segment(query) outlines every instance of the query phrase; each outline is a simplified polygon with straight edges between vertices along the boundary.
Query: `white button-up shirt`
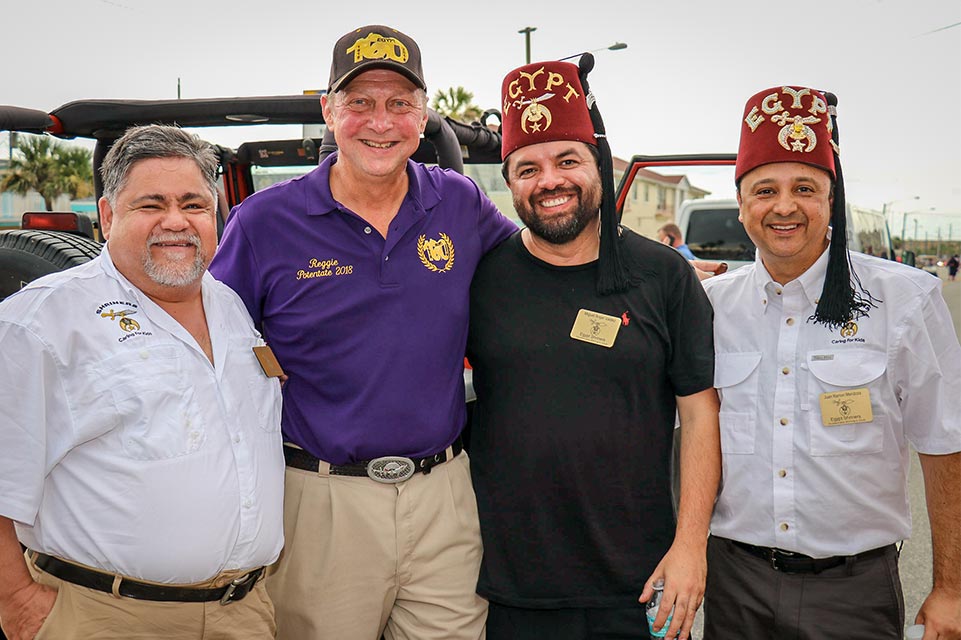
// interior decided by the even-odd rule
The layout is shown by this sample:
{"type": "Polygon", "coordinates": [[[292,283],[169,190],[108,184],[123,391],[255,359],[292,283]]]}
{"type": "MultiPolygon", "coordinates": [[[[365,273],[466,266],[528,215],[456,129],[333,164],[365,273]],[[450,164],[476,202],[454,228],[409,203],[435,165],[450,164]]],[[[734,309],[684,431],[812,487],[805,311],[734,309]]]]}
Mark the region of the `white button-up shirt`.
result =
{"type": "Polygon", "coordinates": [[[205,580],[225,570],[254,568],[275,561],[283,544],[282,515],[284,465],[280,427],[280,387],[277,378],[267,378],[251,350],[260,340],[240,299],[227,287],[205,273],[202,284],[203,302],[212,343],[213,365],[191,335],[176,321],[116,271],[106,246],[101,256],[81,266],[38,280],[0,305],[0,514],[15,521],[19,540],[30,548],[111,572],[162,583],[190,583],[205,580]]]}
{"type": "Polygon", "coordinates": [[[821,293],[828,256],[826,251],[805,274],[784,286],[773,282],[759,258],[753,264],[703,282],[715,310],[716,385],[721,396],[722,487],[711,524],[714,535],[819,557],[854,554],[910,537],[911,525],[907,488],[910,443],[919,453],[944,454],[961,451],[961,349],[937,278],[917,269],[852,252],[852,266],[866,289],[881,302],[868,315],[839,331],[809,321],[821,293]],[[820,401],[822,394],[861,389],[869,393],[872,421],[825,427],[820,401]]]}

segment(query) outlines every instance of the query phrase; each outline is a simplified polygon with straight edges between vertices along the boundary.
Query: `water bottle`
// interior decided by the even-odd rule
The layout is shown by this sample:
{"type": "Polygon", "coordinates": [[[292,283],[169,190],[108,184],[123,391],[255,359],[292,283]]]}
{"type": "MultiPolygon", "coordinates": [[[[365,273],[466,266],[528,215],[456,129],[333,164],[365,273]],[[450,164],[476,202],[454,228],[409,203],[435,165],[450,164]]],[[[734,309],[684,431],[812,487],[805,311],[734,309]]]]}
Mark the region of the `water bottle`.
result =
{"type": "Polygon", "coordinates": [[[650,636],[656,638],[664,638],[670,625],[673,616],[674,608],[672,607],[671,613],[659,631],[655,631],[654,626],[654,622],[659,610],[661,601],[663,597],[664,581],[662,578],[658,578],[652,586],[654,591],[652,596],[646,606],[646,613],[650,636]]]}
{"type": "Polygon", "coordinates": [[[915,624],[907,628],[905,635],[905,640],[922,640],[924,633],[924,625],[919,624],[915,624]]]}

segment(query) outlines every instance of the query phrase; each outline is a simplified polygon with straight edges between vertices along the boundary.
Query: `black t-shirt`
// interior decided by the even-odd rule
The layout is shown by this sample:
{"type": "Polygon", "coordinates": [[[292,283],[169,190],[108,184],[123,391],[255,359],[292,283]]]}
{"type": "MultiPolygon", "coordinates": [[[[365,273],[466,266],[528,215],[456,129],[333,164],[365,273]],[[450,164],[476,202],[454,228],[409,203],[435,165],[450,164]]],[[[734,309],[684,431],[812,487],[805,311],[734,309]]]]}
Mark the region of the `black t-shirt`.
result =
{"type": "Polygon", "coordinates": [[[532,256],[523,246],[519,231],[481,261],[472,284],[468,352],[477,398],[471,437],[471,468],[480,513],[484,555],[477,592],[491,600],[510,606],[537,608],[582,607],[625,607],[635,604],[645,582],[674,539],[669,465],[677,396],[686,396],[713,386],[712,308],[691,266],[677,251],[624,229],[622,249],[637,266],[641,284],[620,295],[600,296],[596,293],[596,262],[574,267],[555,267],[532,256]],[[580,308],[622,319],[613,345],[609,347],[570,338],[580,308]]]}

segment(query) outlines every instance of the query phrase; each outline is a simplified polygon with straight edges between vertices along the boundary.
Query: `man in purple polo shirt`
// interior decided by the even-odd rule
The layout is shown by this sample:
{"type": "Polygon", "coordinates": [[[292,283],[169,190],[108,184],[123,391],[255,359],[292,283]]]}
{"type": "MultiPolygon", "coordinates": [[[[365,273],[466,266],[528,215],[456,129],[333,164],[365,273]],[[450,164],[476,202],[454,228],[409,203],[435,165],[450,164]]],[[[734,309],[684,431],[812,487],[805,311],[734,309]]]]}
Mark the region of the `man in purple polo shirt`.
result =
{"type": "Polygon", "coordinates": [[[278,639],[330,638],[372,640],[380,636],[426,639],[481,638],[488,606],[475,592],[481,549],[475,499],[459,435],[466,421],[462,372],[467,330],[469,285],[480,257],[516,229],[470,180],[456,173],[410,161],[427,121],[427,98],[419,48],[411,38],[391,28],[374,25],[348,32],[334,47],[329,87],[320,104],[339,149],[310,174],[253,194],[233,211],[210,272],[238,291],[289,378],[284,388],[283,430],[286,443],[285,550],[266,582],[277,608],[278,639]]]}

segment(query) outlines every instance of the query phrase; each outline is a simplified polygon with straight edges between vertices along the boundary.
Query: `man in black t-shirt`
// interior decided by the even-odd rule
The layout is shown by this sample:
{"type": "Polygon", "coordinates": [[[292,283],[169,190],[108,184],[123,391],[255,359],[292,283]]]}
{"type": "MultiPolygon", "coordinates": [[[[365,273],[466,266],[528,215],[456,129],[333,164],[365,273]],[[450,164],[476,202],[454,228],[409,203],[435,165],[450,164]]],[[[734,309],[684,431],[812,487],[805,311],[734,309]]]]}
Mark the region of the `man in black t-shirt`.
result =
{"type": "Polygon", "coordinates": [[[485,552],[477,591],[489,600],[488,640],[623,638],[648,637],[644,606],[658,577],[665,581],[662,606],[653,626],[671,636],[688,637],[705,585],[708,526],[720,476],[717,396],[713,387],[712,309],[691,265],[673,249],[618,226],[614,212],[611,157],[600,118],[586,87],[586,73],[568,62],[529,64],[508,74],[503,85],[503,170],[524,228],[485,256],[472,283],[469,353],[477,396],[471,445],[472,469],[485,552]],[[676,411],[683,431],[680,502],[676,526],[672,510],[670,460],[676,411]]]}

